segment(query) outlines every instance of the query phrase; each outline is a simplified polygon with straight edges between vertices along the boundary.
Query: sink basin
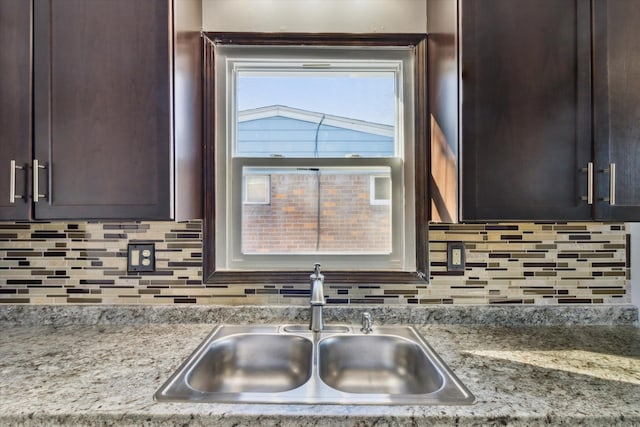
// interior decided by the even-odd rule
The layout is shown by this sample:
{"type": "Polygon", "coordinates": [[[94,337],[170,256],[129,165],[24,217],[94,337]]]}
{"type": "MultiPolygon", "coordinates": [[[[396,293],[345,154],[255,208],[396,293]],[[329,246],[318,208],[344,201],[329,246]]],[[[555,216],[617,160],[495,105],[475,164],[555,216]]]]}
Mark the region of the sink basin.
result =
{"type": "Polygon", "coordinates": [[[329,386],[341,391],[351,393],[419,394],[433,393],[441,388],[444,382],[443,376],[430,360],[418,344],[397,336],[381,335],[353,335],[329,337],[319,342],[319,376],[329,386]]]}
{"type": "Polygon", "coordinates": [[[398,404],[429,405],[439,404],[456,405],[472,404],[476,399],[455,376],[424,339],[413,327],[399,326],[376,326],[370,334],[362,334],[357,327],[333,325],[320,332],[311,332],[306,325],[272,325],[250,326],[221,325],[216,327],[193,353],[159,389],[154,396],[157,401],[305,404],[371,404],[394,405],[398,404]]]}
{"type": "Polygon", "coordinates": [[[280,392],[298,387],[306,382],[311,377],[312,353],[312,342],[300,336],[264,334],[240,334],[213,341],[202,354],[186,377],[187,384],[197,390],[207,393],[280,392]]]}

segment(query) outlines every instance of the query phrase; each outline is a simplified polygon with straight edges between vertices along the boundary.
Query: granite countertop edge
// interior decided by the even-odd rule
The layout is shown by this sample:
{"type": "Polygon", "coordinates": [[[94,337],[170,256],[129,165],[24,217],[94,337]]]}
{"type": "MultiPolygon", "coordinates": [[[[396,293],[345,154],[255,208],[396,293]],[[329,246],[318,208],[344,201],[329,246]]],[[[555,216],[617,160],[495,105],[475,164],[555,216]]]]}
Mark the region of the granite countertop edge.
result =
{"type": "MultiPolygon", "coordinates": [[[[416,325],[439,324],[460,324],[502,326],[559,326],[582,325],[639,325],[638,307],[629,304],[603,305],[574,304],[570,305],[529,305],[443,305],[421,306],[365,305],[327,305],[324,309],[326,322],[343,323],[353,323],[358,321],[362,312],[367,311],[384,324],[411,324],[416,325]]],[[[288,322],[295,323],[308,322],[309,306],[266,305],[262,306],[242,305],[189,305],[185,306],[165,305],[36,305],[0,304],[0,325],[12,325],[29,326],[46,325],[59,326],[76,324],[93,325],[122,325],[167,323],[171,324],[192,323],[217,323],[240,324],[288,322]]]]}
{"type": "Polygon", "coordinates": [[[548,427],[556,425],[569,426],[577,425],[594,427],[637,426],[640,421],[640,416],[620,416],[616,418],[595,416],[545,415],[528,416],[524,415],[474,416],[424,415],[413,414],[380,416],[350,415],[346,409],[342,413],[333,415],[323,414],[319,415],[271,414],[267,415],[210,413],[151,415],[147,413],[107,414],[101,413],[89,414],[48,414],[44,413],[23,415],[0,416],[0,420],[3,426],[38,427],[59,426],[90,427],[98,425],[103,426],[151,426],[155,427],[216,426],[242,427],[259,426],[296,427],[312,426],[349,427],[364,427],[372,425],[383,427],[389,426],[412,426],[427,425],[432,427],[447,426],[463,427],[470,426],[548,427]]]}

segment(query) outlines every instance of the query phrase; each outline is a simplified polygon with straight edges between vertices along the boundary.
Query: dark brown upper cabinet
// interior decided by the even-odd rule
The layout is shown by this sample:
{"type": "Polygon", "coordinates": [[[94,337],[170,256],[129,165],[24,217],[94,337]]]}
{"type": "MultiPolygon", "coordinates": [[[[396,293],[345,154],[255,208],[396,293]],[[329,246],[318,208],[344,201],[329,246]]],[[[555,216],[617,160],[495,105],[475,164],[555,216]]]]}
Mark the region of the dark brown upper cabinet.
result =
{"type": "Polygon", "coordinates": [[[429,0],[427,13],[433,25],[429,28],[429,80],[432,156],[432,220],[455,221],[457,213],[461,221],[524,220],[639,220],[640,216],[640,33],[637,26],[640,10],[634,2],[607,0],[457,0],[429,0]]]}
{"type": "Polygon", "coordinates": [[[533,1],[489,0],[463,0],[461,4],[461,72],[462,220],[550,220],[561,219],[584,220],[591,218],[591,207],[580,197],[587,194],[588,176],[582,169],[587,168],[591,157],[590,84],[590,2],[586,0],[537,0],[533,1]]]}
{"type": "MultiPolygon", "coordinates": [[[[33,2],[11,0],[8,4],[19,3],[26,6],[14,6],[14,19],[21,21],[21,33],[15,36],[15,57],[27,64],[10,76],[11,82],[2,81],[19,92],[3,104],[0,120],[16,120],[4,110],[11,110],[9,103],[18,106],[20,118],[32,122],[32,136],[19,121],[20,128],[14,131],[16,148],[8,153],[1,151],[0,160],[8,166],[16,159],[15,184],[2,182],[2,219],[170,219],[200,216],[201,183],[200,132],[201,5],[199,0],[160,1],[152,0],[37,0],[33,2]],[[24,198],[13,201],[3,195],[13,185],[24,198]],[[31,9],[27,15],[22,9],[26,7],[31,9]]],[[[5,59],[3,50],[2,71],[15,69],[15,59],[5,59]]],[[[2,8],[10,7],[3,1],[2,8]]]]}
{"type": "Polygon", "coordinates": [[[595,156],[594,169],[596,218],[626,221],[640,221],[640,24],[640,5],[637,1],[613,0],[594,0],[594,42],[593,56],[594,130],[595,156]]]}
{"type": "Polygon", "coordinates": [[[23,0],[2,0],[0,4],[0,41],[3,45],[0,49],[0,111],[0,201],[0,219],[29,218],[28,190],[28,167],[31,157],[31,30],[31,19],[32,7],[31,2],[23,0]]]}

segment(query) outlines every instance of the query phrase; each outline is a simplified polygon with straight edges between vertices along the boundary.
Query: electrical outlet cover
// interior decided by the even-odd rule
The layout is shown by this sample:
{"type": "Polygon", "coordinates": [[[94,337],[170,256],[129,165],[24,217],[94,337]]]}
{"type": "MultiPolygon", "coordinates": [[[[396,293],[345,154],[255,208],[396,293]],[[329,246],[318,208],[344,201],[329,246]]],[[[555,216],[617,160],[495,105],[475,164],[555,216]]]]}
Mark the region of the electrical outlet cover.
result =
{"type": "Polygon", "coordinates": [[[463,242],[447,242],[447,271],[465,271],[465,247],[463,242]]]}
{"type": "Polygon", "coordinates": [[[152,243],[137,243],[135,244],[129,244],[128,247],[127,268],[128,272],[155,272],[155,245],[152,243]]]}

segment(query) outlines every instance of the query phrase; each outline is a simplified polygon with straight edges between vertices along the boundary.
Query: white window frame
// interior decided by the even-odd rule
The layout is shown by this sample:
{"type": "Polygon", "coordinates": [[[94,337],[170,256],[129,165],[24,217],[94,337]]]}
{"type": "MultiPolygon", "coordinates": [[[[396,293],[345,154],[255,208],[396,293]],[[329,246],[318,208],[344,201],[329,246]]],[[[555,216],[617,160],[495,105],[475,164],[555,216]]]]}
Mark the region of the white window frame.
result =
{"type": "Polygon", "coordinates": [[[216,260],[217,269],[221,271],[257,271],[306,270],[316,262],[321,262],[324,268],[337,271],[374,270],[416,271],[414,150],[414,51],[408,47],[326,47],[217,45],[215,53],[215,92],[224,96],[216,96],[215,112],[215,148],[216,260]],[[351,67],[358,65],[367,70],[382,64],[384,70],[395,69],[398,104],[396,110],[396,153],[395,157],[379,158],[348,157],[344,158],[293,158],[271,157],[261,158],[233,157],[236,115],[234,78],[230,78],[240,68],[253,64],[267,64],[275,60],[290,64],[297,61],[301,64],[347,64],[351,67]],[[380,254],[318,254],[243,254],[241,248],[242,168],[247,167],[359,167],[390,167],[392,183],[392,248],[390,253],[380,254]]]}

